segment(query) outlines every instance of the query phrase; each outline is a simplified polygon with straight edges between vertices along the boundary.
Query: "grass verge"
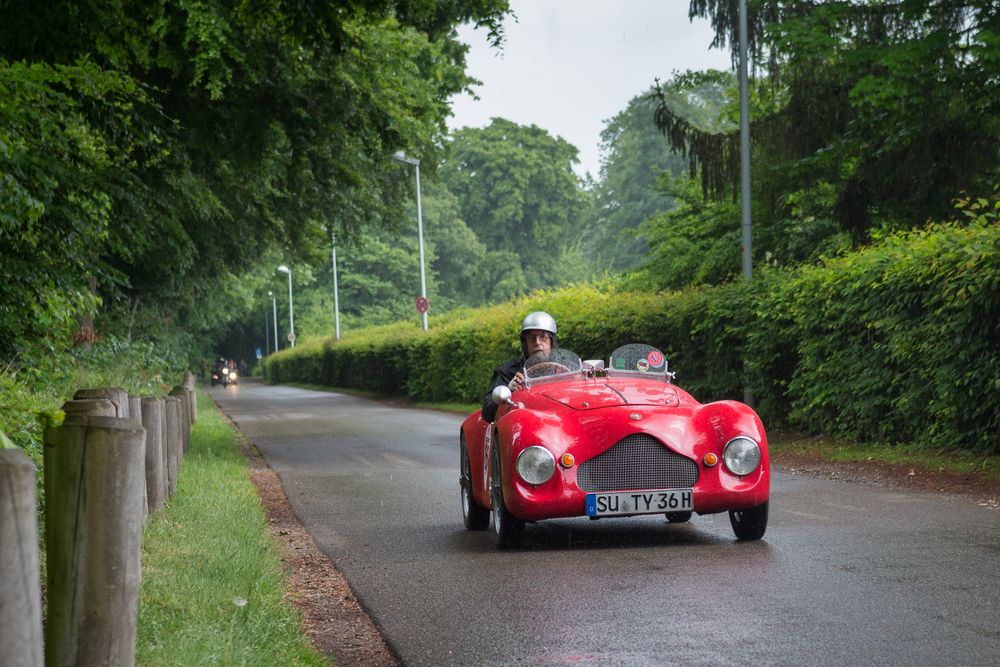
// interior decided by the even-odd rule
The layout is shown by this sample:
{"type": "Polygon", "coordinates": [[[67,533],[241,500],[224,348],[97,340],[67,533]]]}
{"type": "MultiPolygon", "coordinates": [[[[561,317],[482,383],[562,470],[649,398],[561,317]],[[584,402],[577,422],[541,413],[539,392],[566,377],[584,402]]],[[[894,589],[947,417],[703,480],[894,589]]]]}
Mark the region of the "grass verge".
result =
{"type": "Polygon", "coordinates": [[[177,491],[166,509],[151,518],[143,534],[142,567],[137,639],[137,663],[143,665],[329,665],[327,660],[311,648],[306,638],[299,632],[300,614],[285,600],[285,578],[277,549],[270,536],[260,502],[232,430],[209,398],[199,391],[198,420],[193,429],[190,448],[180,471],[177,491]]]}

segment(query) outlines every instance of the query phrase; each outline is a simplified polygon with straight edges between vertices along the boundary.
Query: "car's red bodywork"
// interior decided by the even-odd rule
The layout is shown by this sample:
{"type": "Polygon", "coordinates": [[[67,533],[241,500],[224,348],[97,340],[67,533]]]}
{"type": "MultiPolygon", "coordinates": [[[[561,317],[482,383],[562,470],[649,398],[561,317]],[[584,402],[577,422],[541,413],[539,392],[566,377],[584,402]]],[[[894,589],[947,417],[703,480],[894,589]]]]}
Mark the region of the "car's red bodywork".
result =
{"type": "Polygon", "coordinates": [[[693,511],[699,514],[752,509],[769,501],[770,472],[765,429],[755,412],[749,406],[732,400],[701,404],[688,393],[668,381],[638,377],[610,377],[577,373],[514,392],[509,403],[500,405],[494,425],[484,421],[479,410],[468,417],[460,428],[470,464],[472,497],[481,508],[491,507],[492,446],[499,447],[500,470],[514,472],[518,455],[528,446],[541,445],[549,450],[557,461],[552,477],[538,486],[528,483],[515,474],[501,474],[503,500],[510,513],[519,520],[532,521],[560,517],[585,516],[586,491],[579,487],[577,475],[580,465],[608,450],[627,436],[641,433],[652,437],[665,448],[697,464],[697,481],[692,485],[693,511]],[[723,463],[723,447],[736,436],[747,436],[760,445],[761,463],[752,473],[737,477],[723,463]],[[571,454],[575,462],[567,468],[560,462],[562,455],[571,454]],[[714,454],[717,462],[709,466],[705,455],[714,454]]]}

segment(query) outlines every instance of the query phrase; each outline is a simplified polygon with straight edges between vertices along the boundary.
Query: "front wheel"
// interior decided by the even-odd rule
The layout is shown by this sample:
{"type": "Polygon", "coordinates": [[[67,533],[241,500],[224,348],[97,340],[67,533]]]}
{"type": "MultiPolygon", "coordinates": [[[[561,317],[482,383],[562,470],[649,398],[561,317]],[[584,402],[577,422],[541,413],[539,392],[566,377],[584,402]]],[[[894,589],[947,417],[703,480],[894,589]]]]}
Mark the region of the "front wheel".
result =
{"type": "Polygon", "coordinates": [[[762,504],[746,510],[730,510],[729,514],[732,527],[738,540],[757,540],[762,538],[766,530],[768,519],[768,512],[769,500],[762,504]]]}
{"type": "Polygon", "coordinates": [[[460,478],[462,509],[464,525],[467,530],[484,530],[488,527],[490,514],[489,510],[480,506],[476,501],[473,494],[471,468],[464,433],[460,440],[460,478]]]}
{"type": "Polygon", "coordinates": [[[502,482],[502,470],[500,465],[498,440],[494,439],[492,461],[491,492],[491,501],[495,533],[497,538],[497,544],[500,549],[506,549],[518,546],[524,530],[524,521],[516,517],[509,512],[503,499],[502,482]]]}

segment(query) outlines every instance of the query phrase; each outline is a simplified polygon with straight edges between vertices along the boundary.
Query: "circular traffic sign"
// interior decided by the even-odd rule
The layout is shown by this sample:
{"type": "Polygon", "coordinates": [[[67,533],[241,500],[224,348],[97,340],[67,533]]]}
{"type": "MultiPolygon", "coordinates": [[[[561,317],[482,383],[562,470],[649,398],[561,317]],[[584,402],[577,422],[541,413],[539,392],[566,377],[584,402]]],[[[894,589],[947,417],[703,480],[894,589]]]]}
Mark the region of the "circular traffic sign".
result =
{"type": "Polygon", "coordinates": [[[423,296],[419,296],[416,300],[416,308],[418,312],[422,314],[428,311],[429,306],[429,302],[427,298],[423,296]]]}
{"type": "Polygon", "coordinates": [[[287,336],[288,341],[290,342],[294,342],[297,336],[293,333],[289,333],[287,336]]]}

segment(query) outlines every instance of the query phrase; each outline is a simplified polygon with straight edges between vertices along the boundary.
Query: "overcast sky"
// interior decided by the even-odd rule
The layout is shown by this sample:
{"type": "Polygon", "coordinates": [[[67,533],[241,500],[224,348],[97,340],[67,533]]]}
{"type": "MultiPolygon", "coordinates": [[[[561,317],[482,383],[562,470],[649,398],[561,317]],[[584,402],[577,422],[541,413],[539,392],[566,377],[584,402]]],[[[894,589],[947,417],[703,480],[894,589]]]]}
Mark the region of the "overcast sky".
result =
{"type": "Polygon", "coordinates": [[[485,31],[464,27],[459,30],[460,38],[472,47],[467,57],[469,74],[482,82],[477,88],[478,101],[465,94],[455,98],[449,128],[488,126],[491,117],[499,116],[523,125],[537,125],[575,145],[581,154],[576,173],[598,175],[600,163],[599,136],[607,120],[625,108],[629,100],[649,88],[657,77],[666,81],[674,70],[731,69],[728,52],[708,48],[714,35],[708,22],[699,18],[691,23],[687,16],[689,0],[510,0],[518,21],[505,20],[505,41],[502,53],[489,47],[485,31]]]}

